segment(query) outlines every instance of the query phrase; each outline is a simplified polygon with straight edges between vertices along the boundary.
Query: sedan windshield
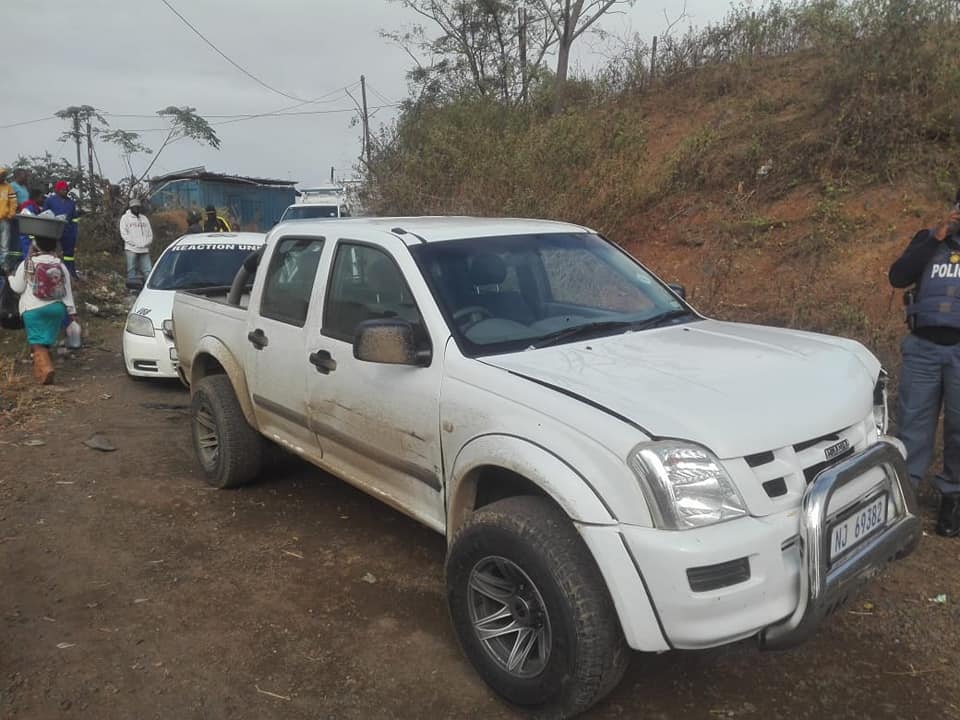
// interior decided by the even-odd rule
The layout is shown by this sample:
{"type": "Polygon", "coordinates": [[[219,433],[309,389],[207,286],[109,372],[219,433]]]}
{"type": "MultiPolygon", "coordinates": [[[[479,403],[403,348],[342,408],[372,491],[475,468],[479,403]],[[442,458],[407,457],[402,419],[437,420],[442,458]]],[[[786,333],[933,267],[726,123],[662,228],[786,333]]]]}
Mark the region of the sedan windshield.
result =
{"type": "Polygon", "coordinates": [[[161,257],[151,275],[147,286],[151,289],[171,290],[230,285],[245,258],[260,248],[260,245],[244,243],[212,243],[210,244],[185,244],[171,246],[161,257]]]}
{"type": "Polygon", "coordinates": [[[337,205],[328,205],[310,204],[304,205],[291,206],[284,212],[282,220],[310,219],[325,218],[335,218],[339,216],[337,205]]]}
{"type": "Polygon", "coordinates": [[[423,244],[410,248],[464,351],[473,356],[544,347],[600,336],[640,330],[699,319],[678,297],[623,251],[599,237],[588,233],[549,234],[491,237],[423,244]]]}

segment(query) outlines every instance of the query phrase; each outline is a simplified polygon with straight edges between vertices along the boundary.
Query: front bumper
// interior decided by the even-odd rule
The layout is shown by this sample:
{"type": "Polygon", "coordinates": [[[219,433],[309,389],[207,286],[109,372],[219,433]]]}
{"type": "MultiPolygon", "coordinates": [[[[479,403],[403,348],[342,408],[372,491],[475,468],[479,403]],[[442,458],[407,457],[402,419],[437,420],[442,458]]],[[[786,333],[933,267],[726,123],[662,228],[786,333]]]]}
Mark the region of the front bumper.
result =
{"type": "Polygon", "coordinates": [[[759,635],[763,648],[784,648],[800,643],[813,633],[823,618],[890,560],[910,553],[921,536],[915,500],[901,453],[891,442],[881,441],[820,473],[807,488],[800,507],[765,517],[748,517],[691,531],[669,531],[633,526],[580,526],[579,531],[597,560],[616,608],[628,643],[635,650],[694,649],[712,647],[759,635]],[[829,549],[831,522],[859,499],[866,486],[868,497],[887,491],[890,511],[885,525],[831,565],[829,549]],[[749,567],[748,577],[736,583],[705,590],[693,590],[689,569],[720,568],[734,561],[749,567]]]}
{"type": "Polygon", "coordinates": [[[153,338],[123,331],[123,354],[126,370],[129,375],[137,377],[178,378],[178,363],[173,340],[165,335],[162,330],[156,330],[153,338]]]}
{"type": "Polygon", "coordinates": [[[901,450],[890,441],[882,441],[840,463],[821,472],[805,493],[801,507],[800,530],[801,563],[799,599],[793,613],[783,621],[764,629],[759,638],[761,646],[767,649],[781,649],[794,646],[804,641],[814,633],[821,620],[842,604],[865,582],[880,572],[887,563],[910,554],[919,542],[921,531],[916,500],[901,450]],[[828,513],[832,496],[860,476],[873,468],[881,468],[885,477],[879,488],[887,493],[893,510],[882,530],[867,538],[848,555],[830,564],[830,517],[828,513]]]}

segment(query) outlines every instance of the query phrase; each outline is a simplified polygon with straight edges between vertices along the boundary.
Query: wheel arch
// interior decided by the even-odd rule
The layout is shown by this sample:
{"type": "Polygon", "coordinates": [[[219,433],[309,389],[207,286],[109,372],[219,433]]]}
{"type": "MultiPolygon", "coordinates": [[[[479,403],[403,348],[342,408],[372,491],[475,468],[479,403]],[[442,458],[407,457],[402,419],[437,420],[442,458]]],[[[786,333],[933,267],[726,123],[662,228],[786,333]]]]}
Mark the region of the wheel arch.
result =
{"type": "Polygon", "coordinates": [[[539,495],[549,499],[564,511],[571,520],[585,523],[608,524],[616,521],[612,513],[586,478],[556,453],[531,441],[516,436],[501,434],[492,434],[475,438],[462,447],[455,459],[447,488],[447,538],[451,538],[473,511],[494,501],[517,495],[539,495]]]}
{"type": "Polygon", "coordinates": [[[254,428],[258,427],[243,367],[222,341],[207,335],[200,341],[190,367],[190,387],[195,388],[198,382],[209,375],[224,374],[229,378],[239,404],[246,420],[254,428]]]}

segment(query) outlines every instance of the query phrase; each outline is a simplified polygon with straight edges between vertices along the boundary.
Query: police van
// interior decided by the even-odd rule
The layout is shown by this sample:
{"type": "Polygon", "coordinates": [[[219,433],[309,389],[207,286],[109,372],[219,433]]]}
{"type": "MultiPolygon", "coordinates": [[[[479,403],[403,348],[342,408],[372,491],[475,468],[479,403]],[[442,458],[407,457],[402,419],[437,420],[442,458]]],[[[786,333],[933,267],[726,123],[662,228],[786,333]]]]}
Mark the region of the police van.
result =
{"type": "Polygon", "coordinates": [[[133,305],[125,324],[122,343],[124,366],[130,377],[150,377],[177,378],[178,361],[172,334],[172,309],[175,292],[181,290],[230,285],[245,258],[263,247],[266,234],[249,232],[227,233],[186,234],[167,247],[154,266],[133,305]]]}

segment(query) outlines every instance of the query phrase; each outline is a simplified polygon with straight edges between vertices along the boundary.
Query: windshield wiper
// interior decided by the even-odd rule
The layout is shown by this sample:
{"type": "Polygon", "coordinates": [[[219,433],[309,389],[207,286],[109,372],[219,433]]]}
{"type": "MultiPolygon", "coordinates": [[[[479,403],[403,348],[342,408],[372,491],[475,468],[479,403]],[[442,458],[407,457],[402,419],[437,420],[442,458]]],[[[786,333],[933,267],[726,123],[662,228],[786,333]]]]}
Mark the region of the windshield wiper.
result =
{"type": "Polygon", "coordinates": [[[530,345],[528,349],[537,349],[557,344],[569,340],[599,332],[630,328],[635,326],[635,321],[607,320],[587,323],[561,329],[543,336],[530,345]]]}
{"type": "Polygon", "coordinates": [[[633,330],[640,330],[649,329],[661,326],[679,318],[694,315],[689,309],[678,309],[669,311],[663,313],[633,324],[633,330]]]}

